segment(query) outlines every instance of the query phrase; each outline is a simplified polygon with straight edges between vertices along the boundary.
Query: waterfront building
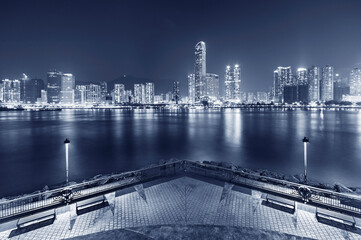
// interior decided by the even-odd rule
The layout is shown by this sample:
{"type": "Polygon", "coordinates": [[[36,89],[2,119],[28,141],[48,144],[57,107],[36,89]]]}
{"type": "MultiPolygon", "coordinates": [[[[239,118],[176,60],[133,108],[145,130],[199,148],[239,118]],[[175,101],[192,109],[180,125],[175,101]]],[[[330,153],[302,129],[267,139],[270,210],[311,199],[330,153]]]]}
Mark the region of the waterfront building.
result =
{"type": "Polygon", "coordinates": [[[205,76],[206,82],[206,92],[205,96],[206,96],[214,100],[218,99],[219,97],[219,75],[210,73],[206,73],[206,78],[205,76]]]}
{"type": "Polygon", "coordinates": [[[232,69],[231,66],[227,66],[226,68],[225,81],[225,100],[227,101],[236,102],[240,102],[241,98],[240,92],[241,76],[241,71],[240,67],[237,63],[232,69]]]}
{"type": "Polygon", "coordinates": [[[134,84],[134,103],[139,104],[144,104],[145,102],[145,85],[143,84],[134,84]]]}
{"type": "Polygon", "coordinates": [[[312,67],[308,68],[308,79],[309,85],[308,89],[309,93],[309,101],[314,102],[320,101],[320,79],[321,79],[320,75],[320,71],[319,67],[314,66],[310,66],[312,67]]]}
{"type": "Polygon", "coordinates": [[[286,67],[281,67],[280,65],[274,72],[274,79],[273,86],[274,84],[273,93],[273,97],[275,102],[279,102],[280,103],[284,102],[284,87],[287,86],[294,86],[295,84],[294,79],[292,73],[292,69],[290,66],[286,67]]]}
{"type": "Polygon", "coordinates": [[[125,88],[124,84],[115,84],[114,87],[114,103],[116,104],[120,104],[125,102],[125,88]]]}
{"type": "Polygon", "coordinates": [[[240,100],[242,103],[247,103],[247,92],[241,92],[240,95],[241,95],[240,100]]]}
{"type": "Polygon", "coordinates": [[[195,74],[189,74],[188,77],[188,91],[189,103],[194,103],[196,99],[195,90],[196,92],[195,87],[195,74]]]}
{"type": "Polygon", "coordinates": [[[125,93],[125,103],[133,103],[133,95],[131,90],[126,90],[125,93]]]}
{"type": "Polygon", "coordinates": [[[101,95],[101,101],[103,104],[107,102],[108,90],[107,86],[107,82],[103,81],[101,83],[100,81],[101,95]]]}
{"type": "Polygon", "coordinates": [[[348,78],[336,73],[334,79],[334,100],[339,102],[342,101],[344,95],[350,95],[350,86],[348,82],[348,78]]]}
{"type": "Polygon", "coordinates": [[[74,104],[74,98],[75,92],[74,94],[75,84],[75,76],[70,73],[63,73],[61,77],[61,103],[64,104],[74,104]]]}
{"type": "Polygon", "coordinates": [[[3,101],[6,103],[20,103],[20,81],[18,80],[12,80],[7,79],[3,80],[3,101]]]}
{"type": "Polygon", "coordinates": [[[23,103],[29,103],[33,104],[37,102],[39,100],[37,99],[42,99],[41,96],[41,91],[44,90],[44,81],[41,79],[23,79],[24,89],[23,103]]]}
{"type": "Polygon", "coordinates": [[[267,92],[257,92],[257,102],[260,103],[268,103],[268,96],[267,92]]]}
{"type": "Polygon", "coordinates": [[[100,85],[94,84],[88,84],[90,85],[85,85],[86,87],[86,103],[89,104],[97,104],[101,103],[101,89],[100,85]]]}
{"type": "Polygon", "coordinates": [[[0,80],[0,102],[4,102],[4,83],[3,85],[2,80],[0,80]]]}
{"type": "Polygon", "coordinates": [[[47,91],[43,89],[42,91],[41,89],[41,103],[43,104],[47,104],[48,103],[47,92],[47,91]]]}
{"type": "Polygon", "coordinates": [[[48,102],[52,104],[56,104],[60,102],[61,83],[62,81],[62,73],[57,71],[50,71],[48,72],[47,73],[47,92],[48,102]]]}
{"type": "Polygon", "coordinates": [[[205,43],[203,41],[196,43],[195,50],[195,68],[194,72],[195,84],[195,97],[196,101],[200,101],[203,96],[204,98],[206,91],[206,85],[205,81],[206,71],[206,47],[205,43]]]}
{"type": "Polygon", "coordinates": [[[178,104],[179,99],[180,101],[180,96],[179,81],[174,81],[176,82],[173,82],[172,100],[173,101],[177,102],[175,103],[178,104]]]}
{"type": "Polygon", "coordinates": [[[148,104],[154,104],[154,83],[147,82],[149,83],[145,83],[145,103],[148,104]]]}
{"type": "Polygon", "coordinates": [[[298,68],[297,71],[297,85],[307,85],[308,83],[308,78],[307,69],[305,68],[298,68]]]}
{"type": "Polygon", "coordinates": [[[29,77],[24,73],[23,72],[23,76],[20,80],[20,101],[24,103],[26,103],[25,94],[26,89],[25,91],[26,86],[25,88],[26,83],[29,79],[29,77]]]}
{"type": "Polygon", "coordinates": [[[322,68],[322,72],[321,89],[321,100],[324,101],[329,101],[333,100],[334,90],[334,69],[332,66],[326,65],[326,66],[322,68]]]}
{"type": "Polygon", "coordinates": [[[252,92],[248,92],[247,97],[247,102],[248,104],[252,104],[256,103],[257,99],[256,101],[256,95],[252,92]]]}
{"type": "Polygon", "coordinates": [[[285,87],[284,85],[283,98],[284,103],[290,104],[294,103],[298,101],[298,86],[296,85],[286,85],[285,87]]]}
{"type": "Polygon", "coordinates": [[[350,77],[350,95],[355,96],[361,96],[361,69],[357,68],[355,68],[351,70],[350,77]]]}
{"type": "Polygon", "coordinates": [[[86,85],[76,85],[74,97],[74,101],[76,104],[83,105],[86,103],[86,85]]]}

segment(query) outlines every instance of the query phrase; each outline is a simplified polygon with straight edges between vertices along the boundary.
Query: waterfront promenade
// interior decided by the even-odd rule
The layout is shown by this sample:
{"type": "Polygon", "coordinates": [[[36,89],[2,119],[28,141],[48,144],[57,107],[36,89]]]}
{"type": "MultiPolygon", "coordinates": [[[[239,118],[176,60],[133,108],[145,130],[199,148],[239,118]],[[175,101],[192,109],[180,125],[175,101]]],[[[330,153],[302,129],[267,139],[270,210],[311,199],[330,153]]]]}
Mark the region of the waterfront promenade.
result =
{"type": "Polygon", "coordinates": [[[255,191],[244,193],[232,189],[233,184],[220,185],[188,177],[181,177],[160,183],[140,185],[115,192],[115,197],[107,206],[73,217],[69,222],[69,212],[64,208],[63,213],[59,214],[53,224],[39,228],[26,230],[6,229],[6,224],[1,225],[0,239],[102,239],[106,239],[112,236],[123,236],[132,239],[156,239],[170,237],[174,239],[184,237],[193,238],[189,235],[190,231],[194,233],[201,228],[208,228],[210,233],[215,229],[222,233],[222,227],[230,227],[222,237],[230,239],[239,236],[242,240],[242,231],[252,235],[243,235],[257,239],[293,239],[302,239],[356,239],[360,239],[361,231],[358,227],[352,228],[335,226],[319,223],[315,217],[314,208],[303,204],[297,204],[297,209],[293,214],[270,207],[264,204],[264,196],[261,192],[255,191]]]}

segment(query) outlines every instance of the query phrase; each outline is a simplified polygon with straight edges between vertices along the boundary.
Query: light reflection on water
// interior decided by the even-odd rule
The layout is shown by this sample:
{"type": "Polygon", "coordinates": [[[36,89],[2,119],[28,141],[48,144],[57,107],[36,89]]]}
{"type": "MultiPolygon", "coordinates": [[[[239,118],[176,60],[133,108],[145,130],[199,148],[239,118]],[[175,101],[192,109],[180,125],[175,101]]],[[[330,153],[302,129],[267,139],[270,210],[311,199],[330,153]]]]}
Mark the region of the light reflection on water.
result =
{"type": "Polygon", "coordinates": [[[360,186],[361,156],[361,113],[355,112],[325,111],[263,111],[257,112],[230,109],[222,111],[211,111],[193,110],[189,111],[117,110],[65,110],[58,112],[0,112],[0,164],[0,181],[8,183],[0,185],[1,196],[18,194],[40,189],[46,185],[52,185],[65,181],[64,138],[70,138],[70,179],[79,180],[103,173],[120,172],[138,168],[172,158],[198,160],[223,161],[255,169],[267,169],[287,174],[303,173],[303,146],[301,140],[305,135],[310,138],[309,151],[309,176],[329,183],[340,182],[352,186],[360,186]]]}

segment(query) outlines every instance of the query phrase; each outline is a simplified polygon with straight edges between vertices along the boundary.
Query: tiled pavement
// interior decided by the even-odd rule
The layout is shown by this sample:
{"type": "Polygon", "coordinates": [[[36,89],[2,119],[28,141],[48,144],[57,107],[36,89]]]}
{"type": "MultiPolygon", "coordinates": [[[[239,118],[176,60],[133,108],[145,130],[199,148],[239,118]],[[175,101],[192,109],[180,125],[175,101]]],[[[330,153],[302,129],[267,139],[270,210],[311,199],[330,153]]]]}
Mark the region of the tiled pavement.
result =
{"type": "Polygon", "coordinates": [[[144,189],[145,197],[142,193],[134,192],[115,197],[114,213],[109,206],[77,216],[71,230],[69,230],[69,213],[59,214],[53,224],[17,235],[14,229],[0,232],[0,239],[26,239],[64,239],[108,230],[157,225],[200,225],[198,224],[244,227],[275,231],[300,236],[318,239],[361,239],[361,230],[347,231],[343,229],[320,223],[316,219],[314,213],[298,209],[293,215],[264,205],[258,195],[253,196],[235,191],[226,191],[221,199],[223,187],[187,177],[177,179],[149,187],[144,189]]]}

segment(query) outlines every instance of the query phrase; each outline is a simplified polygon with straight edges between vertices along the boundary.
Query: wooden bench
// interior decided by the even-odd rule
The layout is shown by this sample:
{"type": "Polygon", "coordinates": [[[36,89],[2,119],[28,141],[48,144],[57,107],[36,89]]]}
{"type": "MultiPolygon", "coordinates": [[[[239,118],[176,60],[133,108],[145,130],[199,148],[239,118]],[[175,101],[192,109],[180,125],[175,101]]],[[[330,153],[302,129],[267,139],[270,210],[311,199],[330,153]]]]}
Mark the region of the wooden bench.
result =
{"type": "Polygon", "coordinates": [[[293,210],[295,210],[295,201],[290,200],[285,198],[280,197],[268,194],[267,194],[266,198],[267,202],[270,202],[275,204],[280,205],[284,207],[289,208],[293,210]]]}
{"type": "Polygon", "coordinates": [[[356,223],[356,222],[353,216],[351,216],[337,212],[328,210],[327,209],[317,208],[316,212],[316,216],[317,220],[323,219],[335,222],[340,223],[354,227],[356,223]]]}
{"type": "Polygon", "coordinates": [[[102,204],[106,201],[106,199],[104,195],[99,196],[95,197],[85,200],[81,201],[76,203],[76,208],[77,212],[81,210],[83,210],[90,207],[102,204]]]}
{"type": "Polygon", "coordinates": [[[17,225],[18,228],[22,228],[28,226],[38,223],[44,222],[50,220],[55,220],[56,214],[55,215],[55,210],[49,210],[47,211],[46,211],[38,213],[28,216],[21,218],[18,220],[17,225]]]}

